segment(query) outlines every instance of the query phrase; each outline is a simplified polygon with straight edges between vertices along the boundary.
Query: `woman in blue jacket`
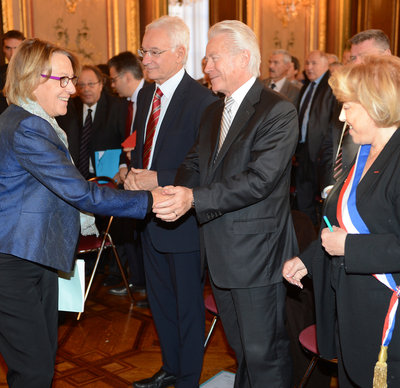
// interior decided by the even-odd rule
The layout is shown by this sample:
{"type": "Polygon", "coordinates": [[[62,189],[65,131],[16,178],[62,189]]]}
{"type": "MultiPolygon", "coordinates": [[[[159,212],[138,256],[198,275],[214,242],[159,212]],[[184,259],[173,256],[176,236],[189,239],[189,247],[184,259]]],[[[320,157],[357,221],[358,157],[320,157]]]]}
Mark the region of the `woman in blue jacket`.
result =
{"type": "MultiPolygon", "coordinates": [[[[87,234],[94,227],[93,217],[80,211],[142,219],[151,208],[153,198],[149,191],[122,191],[99,187],[95,184],[86,181],[72,163],[68,150],[65,132],[58,126],[55,117],[66,114],[68,100],[75,92],[76,74],[79,65],[72,54],[52,44],[35,39],[28,39],[22,43],[9,64],[5,93],[10,105],[0,117],[0,219],[2,224],[0,230],[0,351],[8,367],[7,380],[10,387],[46,388],[51,386],[57,345],[58,270],[71,271],[74,255],[80,231],[87,234]]],[[[152,196],[160,195],[155,191],[152,196]]]]}

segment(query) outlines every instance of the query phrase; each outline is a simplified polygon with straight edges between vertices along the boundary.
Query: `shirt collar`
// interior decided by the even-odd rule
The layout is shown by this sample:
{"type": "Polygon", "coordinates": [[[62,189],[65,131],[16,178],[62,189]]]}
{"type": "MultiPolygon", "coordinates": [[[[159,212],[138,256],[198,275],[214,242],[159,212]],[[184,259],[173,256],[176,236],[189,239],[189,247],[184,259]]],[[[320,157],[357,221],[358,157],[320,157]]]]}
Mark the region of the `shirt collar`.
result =
{"type": "Polygon", "coordinates": [[[139,91],[141,90],[144,84],[144,78],[142,78],[139,84],[135,90],[131,97],[128,98],[128,101],[132,101],[132,102],[136,103],[139,91]]]}
{"type": "Polygon", "coordinates": [[[96,103],[89,107],[87,104],[83,104],[83,113],[84,117],[86,117],[88,109],[91,109],[92,111],[92,118],[94,117],[96,110],[98,102],[96,102],[96,103]]]}
{"type": "Polygon", "coordinates": [[[272,81],[271,80],[270,85],[274,83],[277,86],[274,89],[274,90],[279,92],[282,88],[284,83],[285,83],[286,78],[284,77],[278,81],[272,81]]]}
{"type": "Polygon", "coordinates": [[[318,86],[322,79],[325,75],[327,72],[326,72],[322,74],[319,78],[314,81],[312,82],[314,82],[316,86],[318,86]]]}
{"type": "Polygon", "coordinates": [[[159,87],[166,98],[171,99],[175,91],[175,90],[183,78],[185,73],[185,69],[181,68],[178,72],[163,83],[162,85],[156,84],[156,88],[159,87]]]}
{"type": "MultiPolygon", "coordinates": [[[[240,106],[240,105],[248,92],[253,85],[256,79],[256,77],[252,76],[251,78],[242,85],[234,92],[233,92],[231,96],[235,102],[236,106],[240,106]]],[[[225,100],[226,102],[226,98],[225,96],[225,100]]]]}

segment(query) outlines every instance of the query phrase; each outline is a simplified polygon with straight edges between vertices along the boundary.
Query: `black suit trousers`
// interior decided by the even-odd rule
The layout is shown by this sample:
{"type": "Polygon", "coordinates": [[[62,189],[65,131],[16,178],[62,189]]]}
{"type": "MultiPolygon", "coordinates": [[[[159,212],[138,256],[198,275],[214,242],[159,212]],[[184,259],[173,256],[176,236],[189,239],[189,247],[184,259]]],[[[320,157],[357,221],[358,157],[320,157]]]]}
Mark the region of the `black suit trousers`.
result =
{"type": "Polygon", "coordinates": [[[211,279],[213,291],[220,316],[228,342],[235,352],[238,364],[234,388],[286,388],[291,386],[292,372],[292,365],[289,350],[289,342],[284,323],[285,298],[286,292],[283,282],[263,287],[230,289],[223,289],[216,286],[211,279]]]}
{"type": "Polygon", "coordinates": [[[205,313],[203,293],[203,284],[201,277],[200,255],[199,251],[180,253],[162,253],[156,250],[152,243],[148,230],[146,229],[141,233],[145,270],[147,295],[160,342],[163,361],[163,369],[167,372],[176,376],[177,380],[175,384],[175,388],[192,388],[198,386],[202,368],[204,348],[205,330],[205,313]]]}
{"type": "Polygon", "coordinates": [[[49,388],[52,382],[57,346],[58,316],[58,281],[57,272],[38,264],[9,255],[0,253],[0,351],[8,367],[7,381],[11,388],[49,388]]]}

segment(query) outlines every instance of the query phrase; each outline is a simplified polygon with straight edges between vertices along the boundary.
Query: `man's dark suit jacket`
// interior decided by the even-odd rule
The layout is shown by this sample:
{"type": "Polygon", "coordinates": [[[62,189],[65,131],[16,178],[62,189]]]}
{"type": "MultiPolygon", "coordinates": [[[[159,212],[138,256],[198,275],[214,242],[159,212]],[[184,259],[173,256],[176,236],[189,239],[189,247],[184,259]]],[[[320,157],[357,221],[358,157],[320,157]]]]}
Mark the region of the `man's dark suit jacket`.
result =
{"type": "MultiPolygon", "coordinates": [[[[125,136],[125,128],[127,112],[127,101],[110,95],[103,91],[97,104],[95,116],[93,122],[93,131],[90,146],[93,167],[94,165],[94,152],[104,150],[121,148],[121,144],[124,140],[125,136]]],[[[61,128],[66,132],[68,140],[70,153],[76,165],[78,165],[80,149],[80,142],[82,134],[83,124],[83,103],[79,97],[71,98],[68,105],[68,111],[66,115],[57,117],[57,120],[61,128]]]]}
{"type": "MultiPolygon", "coordinates": [[[[357,188],[356,197],[356,205],[361,217],[369,229],[370,234],[350,234],[346,237],[344,264],[341,274],[338,278],[335,302],[335,291],[331,285],[334,258],[328,255],[321,246],[320,240],[316,240],[300,257],[305,264],[313,280],[315,296],[318,348],[323,357],[331,358],[336,357],[335,336],[339,330],[344,362],[350,378],[360,387],[372,386],[373,369],[380,349],[383,325],[392,292],[370,274],[393,272],[396,284],[400,284],[400,132],[398,128],[395,133],[362,179],[357,188]],[[336,324],[336,309],[338,317],[338,328],[336,324]]],[[[400,378],[400,328],[397,321],[388,350],[388,386],[399,386],[400,378]],[[390,384],[391,375],[396,377],[397,384],[390,384]]],[[[334,187],[325,202],[324,212],[333,225],[339,226],[336,217],[336,206],[339,193],[347,176],[343,176],[334,187]]]]}
{"type": "MultiPolygon", "coordinates": [[[[157,171],[159,186],[173,185],[177,169],[184,159],[187,153],[196,140],[200,119],[206,107],[218,98],[186,73],[176,89],[163,119],[156,142],[153,159],[150,169],[157,171]]],[[[196,219],[191,213],[177,222],[169,224],[160,221],[152,216],[147,225],[154,247],[161,252],[192,252],[199,249],[199,236],[196,219]]],[[[140,90],[137,102],[137,111],[134,123],[134,128],[137,132],[137,145],[132,154],[132,166],[143,169],[143,150],[147,117],[156,85],[152,84],[140,90]]]]}
{"type": "Polygon", "coordinates": [[[203,260],[206,256],[212,279],[217,286],[223,288],[245,288],[271,285],[282,281],[281,269],[283,261],[293,256],[297,250],[297,243],[290,213],[289,192],[291,161],[298,139],[298,120],[295,107],[280,95],[263,87],[262,81],[256,80],[242,102],[230,128],[221,150],[216,158],[220,124],[224,105],[222,100],[217,101],[206,110],[201,121],[198,139],[178,171],[175,183],[194,188],[195,211],[200,224],[203,260]]]}
{"type": "MultiPolygon", "coordinates": [[[[285,81],[280,91],[278,92],[285,96],[296,106],[297,106],[300,92],[300,88],[296,86],[296,85],[285,78],[285,81]]],[[[269,87],[270,82],[271,84],[271,80],[272,79],[268,78],[263,80],[264,86],[269,87]]]]}
{"type": "MultiPolygon", "coordinates": [[[[322,189],[330,184],[332,173],[332,166],[333,152],[332,148],[327,148],[323,146],[326,138],[329,132],[329,127],[337,101],[328,83],[331,72],[327,71],[321,80],[317,87],[313,97],[310,109],[306,140],[305,142],[308,152],[309,159],[318,167],[318,172],[320,183],[320,189],[322,189]]],[[[307,89],[308,83],[303,86],[300,92],[299,101],[299,110],[302,97],[307,89]]]]}

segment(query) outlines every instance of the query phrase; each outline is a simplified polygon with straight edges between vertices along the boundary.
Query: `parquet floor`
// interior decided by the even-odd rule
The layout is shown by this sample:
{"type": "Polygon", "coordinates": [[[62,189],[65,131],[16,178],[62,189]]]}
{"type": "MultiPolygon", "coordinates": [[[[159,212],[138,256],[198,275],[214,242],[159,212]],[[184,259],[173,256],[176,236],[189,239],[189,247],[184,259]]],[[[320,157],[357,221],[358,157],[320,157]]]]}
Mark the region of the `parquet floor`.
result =
{"type": "MultiPolygon", "coordinates": [[[[59,347],[55,369],[54,388],[88,387],[99,388],[122,388],[131,387],[132,382],[150,376],[158,370],[161,365],[161,358],[159,345],[149,309],[132,307],[127,297],[114,296],[107,294],[108,288],[102,286],[102,274],[96,277],[86,305],[85,311],[80,320],[76,322],[76,314],[66,312],[59,327],[59,347]]],[[[235,359],[225,340],[222,328],[218,323],[206,351],[201,382],[205,381],[213,376],[221,370],[235,371],[235,359]]],[[[0,360],[0,387],[7,387],[6,380],[6,368],[4,362],[0,360]]],[[[210,326],[212,318],[211,314],[207,313],[206,329],[210,326]]],[[[205,293],[210,292],[207,286],[205,293]]]]}
{"type": "MultiPolygon", "coordinates": [[[[107,293],[108,288],[102,286],[103,275],[97,274],[83,314],[80,321],[76,320],[76,313],[64,313],[60,316],[59,337],[59,346],[55,369],[53,388],[91,387],[89,388],[124,388],[131,387],[132,382],[150,376],[157,371],[161,364],[161,358],[159,344],[151,316],[150,310],[131,306],[128,297],[113,296],[107,293]]],[[[205,353],[203,370],[200,383],[204,382],[222,370],[235,372],[236,365],[233,353],[227,344],[220,321],[216,326],[212,337],[205,353]]],[[[7,387],[6,380],[6,367],[0,355],[0,388],[7,387]]],[[[210,327],[213,316],[206,312],[206,331],[210,327]]],[[[336,380],[332,379],[331,388],[337,388],[336,380]]],[[[205,290],[206,295],[211,292],[210,287],[206,285],[205,290]]],[[[309,388],[320,388],[310,381],[309,388]]],[[[139,294],[134,294],[135,298],[141,299],[139,294]]]]}

